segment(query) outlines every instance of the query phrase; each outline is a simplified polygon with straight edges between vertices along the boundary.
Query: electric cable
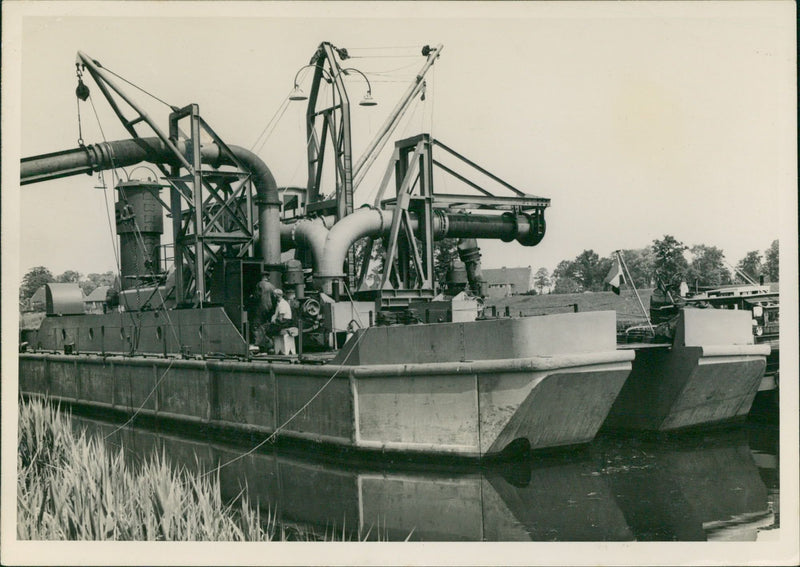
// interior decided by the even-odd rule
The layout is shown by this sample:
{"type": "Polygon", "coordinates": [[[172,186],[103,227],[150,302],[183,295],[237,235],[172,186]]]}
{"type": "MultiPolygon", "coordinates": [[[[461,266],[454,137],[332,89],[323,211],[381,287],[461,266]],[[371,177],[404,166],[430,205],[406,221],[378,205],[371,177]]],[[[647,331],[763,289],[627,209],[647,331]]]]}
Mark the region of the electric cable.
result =
{"type": "Polygon", "coordinates": [[[347,51],[356,50],[379,50],[402,49],[421,49],[421,46],[417,45],[406,45],[404,46],[371,46],[351,47],[347,47],[347,51]]]}
{"type": "Polygon", "coordinates": [[[274,132],[277,125],[283,117],[289,106],[290,101],[288,97],[287,97],[282,105],[282,108],[277,118],[274,122],[272,128],[266,135],[257,150],[254,151],[259,154],[263,148],[270,137],[274,132]]]}
{"type": "MultiPolygon", "coordinates": [[[[174,359],[172,358],[167,368],[150,391],[144,400],[127,421],[106,436],[112,435],[125,427],[135,419],[171,369],[174,359]]],[[[141,314],[138,322],[133,316],[132,312],[126,311],[129,315],[135,330],[135,336],[131,346],[134,352],[138,346],[138,341],[141,334],[141,314]]],[[[179,340],[173,323],[166,308],[165,303],[157,284],[155,288],[161,297],[161,306],[169,327],[172,332],[177,344],[179,340]]],[[[108,220],[113,245],[113,231],[108,208],[107,186],[103,171],[100,171],[108,220]]],[[[104,130],[92,98],[89,97],[104,143],[106,141],[104,130]]],[[[143,238],[134,218],[134,235],[138,237],[137,243],[142,247],[146,254],[146,248],[143,238]]],[[[114,247],[118,278],[121,286],[122,279],[120,259],[115,246],[114,247]]],[[[113,174],[116,169],[112,154],[111,159],[113,174]]],[[[121,191],[123,198],[127,203],[123,189],[121,191]]]]}
{"type": "Polygon", "coordinates": [[[174,111],[180,109],[176,106],[168,103],[157,96],[142,88],[108,68],[99,64],[96,60],[94,63],[111,74],[135,88],[149,96],[160,102],[174,111]]]}
{"type": "Polygon", "coordinates": [[[363,59],[384,58],[416,58],[420,56],[416,55],[353,55],[347,58],[350,59],[363,59]]]}
{"type": "Polygon", "coordinates": [[[289,101],[289,94],[285,97],[263,129],[249,149],[252,151],[262,138],[270,127],[278,114],[281,113],[284,108],[284,106],[288,106],[289,101]]]}

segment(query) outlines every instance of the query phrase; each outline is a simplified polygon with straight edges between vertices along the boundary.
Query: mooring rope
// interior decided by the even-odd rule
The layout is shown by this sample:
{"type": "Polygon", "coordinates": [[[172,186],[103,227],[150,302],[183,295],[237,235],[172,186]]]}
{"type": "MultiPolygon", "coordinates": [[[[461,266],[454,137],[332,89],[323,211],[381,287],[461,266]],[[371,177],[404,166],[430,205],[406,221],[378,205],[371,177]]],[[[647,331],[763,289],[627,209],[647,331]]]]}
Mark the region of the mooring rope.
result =
{"type": "MultiPolygon", "coordinates": [[[[120,260],[114,240],[114,236],[108,206],[107,186],[103,172],[101,170],[100,174],[101,182],[103,187],[106,211],[114,251],[117,270],[117,276],[122,286],[122,277],[120,260]]],[[[180,342],[171,319],[165,305],[163,296],[157,284],[155,287],[161,301],[161,307],[177,345],[180,342]]],[[[147,257],[147,252],[144,240],[135,218],[134,219],[134,233],[137,244],[140,246],[145,257],[147,257]]],[[[103,141],[107,143],[107,141],[102,124],[91,96],[88,97],[92,107],[103,141]]],[[[112,175],[118,179],[120,177],[115,173],[117,168],[114,161],[114,156],[112,152],[110,156],[112,167],[112,175]]],[[[139,335],[141,331],[140,322],[138,324],[131,313],[132,324],[137,328],[139,335]]],[[[120,191],[127,204],[127,198],[123,190],[120,191]]],[[[121,167],[128,178],[130,177],[125,169],[121,167]]]]}
{"type": "Polygon", "coordinates": [[[250,455],[268,443],[274,440],[279,433],[284,429],[314,401],[327,387],[342,370],[358,344],[368,332],[370,328],[367,328],[358,336],[335,371],[317,391],[314,395],[295,412],[269,435],[256,445],[247,451],[236,456],[221,464],[219,464],[213,469],[206,472],[201,476],[207,476],[213,473],[218,473],[221,469],[250,455]]]}
{"type": "MultiPolygon", "coordinates": [[[[172,358],[164,372],[142,402],[127,421],[104,437],[105,439],[126,427],[137,417],[171,369],[175,358],[172,358]]],[[[119,256],[114,240],[114,235],[108,205],[108,189],[103,170],[101,171],[100,178],[103,189],[106,213],[110,230],[118,276],[121,286],[122,280],[121,266],[119,256]]],[[[155,288],[161,300],[160,306],[163,311],[169,327],[177,344],[179,340],[173,323],[166,307],[163,296],[156,282],[155,288]]],[[[137,245],[141,247],[143,254],[147,254],[145,243],[138,224],[134,218],[134,232],[137,245]]],[[[137,346],[132,344],[132,347],[138,346],[138,340],[141,334],[141,320],[137,321],[132,312],[127,311],[135,330],[137,346]]],[[[93,110],[103,141],[107,142],[102,124],[91,96],[88,96],[89,100],[93,110]]],[[[111,155],[112,171],[112,177],[120,178],[117,174],[113,155],[111,155]]]]}
{"type": "Polygon", "coordinates": [[[175,359],[171,358],[168,366],[140,405],[126,422],[119,426],[110,433],[104,436],[104,440],[125,428],[136,418],[152,395],[155,393],[158,387],[170,370],[173,364],[175,359]]]}

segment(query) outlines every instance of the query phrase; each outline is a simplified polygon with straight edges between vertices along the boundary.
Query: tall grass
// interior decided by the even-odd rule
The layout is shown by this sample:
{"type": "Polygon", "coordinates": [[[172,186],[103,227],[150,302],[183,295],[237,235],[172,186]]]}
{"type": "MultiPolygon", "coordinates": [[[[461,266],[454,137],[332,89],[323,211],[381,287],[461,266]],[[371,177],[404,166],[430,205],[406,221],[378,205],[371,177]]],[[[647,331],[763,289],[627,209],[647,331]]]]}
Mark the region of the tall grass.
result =
{"type": "Polygon", "coordinates": [[[78,540],[262,541],[286,537],[284,530],[277,528],[273,517],[262,518],[259,509],[251,506],[245,490],[233,503],[222,502],[218,477],[191,473],[184,467],[172,469],[163,455],[155,454],[133,470],[125,464],[124,449],[111,452],[98,437],[73,434],[69,418],[50,405],[40,400],[28,400],[20,403],[18,450],[18,510],[17,533],[19,539],[78,540]]]}

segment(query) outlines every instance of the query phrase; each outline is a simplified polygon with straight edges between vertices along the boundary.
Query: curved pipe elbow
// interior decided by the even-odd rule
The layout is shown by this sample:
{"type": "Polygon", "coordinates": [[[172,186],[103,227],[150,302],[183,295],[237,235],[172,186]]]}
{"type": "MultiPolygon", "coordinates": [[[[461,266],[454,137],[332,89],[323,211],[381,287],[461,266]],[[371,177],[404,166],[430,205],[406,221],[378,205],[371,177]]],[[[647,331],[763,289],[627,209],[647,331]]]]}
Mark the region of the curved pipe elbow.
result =
{"type": "Polygon", "coordinates": [[[343,266],[349,249],[356,241],[367,236],[377,236],[390,228],[394,210],[385,210],[369,207],[363,207],[340,220],[329,231],[326,238],[322,255],[315,258],[316,265],[316,276],[323,281],[343,277],[343,266]]]}
{"type": "Polygon", "coordinates": [[[333,217],[320,217],[312,219],[300,219],[294,222],[281,222],[280,229],[281,248],[284,251],[301,246],[310,249],[314,260],[315,268],[318,263],[318,259],[323,257],[325,244],[329,231],[328,227],[333,223],[333,217]]]}
{"type": "MultiPolygon", "coordinates": [[[[281,203],[276,181],[270,170],[261,158],[249,150],[238,146],[228,146],[232,154],[251,174],[256,193],[255,201],[258,208],[259,230],[259,248],[273,284],[280,285],[281,272],[279,266],[281,259],[280,230],[280,211],[281,203]]],[[[215,165],[236,165],[230,157],[223,153],[218,145],[214,144],[201,147],[201,159],[205,162],[215,165]]]]}

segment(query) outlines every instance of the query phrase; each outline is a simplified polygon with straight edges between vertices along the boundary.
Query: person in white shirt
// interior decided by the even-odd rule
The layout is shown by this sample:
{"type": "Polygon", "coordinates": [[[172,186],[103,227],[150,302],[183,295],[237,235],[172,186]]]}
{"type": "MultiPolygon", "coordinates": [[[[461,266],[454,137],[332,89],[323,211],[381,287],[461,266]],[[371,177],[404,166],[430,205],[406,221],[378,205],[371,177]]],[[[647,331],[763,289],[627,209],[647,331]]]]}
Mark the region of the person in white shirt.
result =
{"type": "Polygon", "coordinates": [[[272,317],[270,326],[271,332],[271,338],[273,345],[273,352],[280,354],[294,354],[294,342],[293,337],[296,336],[296,329],[293,329],[292,309],[290,304],[284,296],[283,291],[279,289],[275,289],[274,294],[276,302],[275,307],[275,311],[272,317]]]}
{"type": "Polygon", "coordinates": [[[275,289],[273,293],[276,300],[275,311],[272,317],[271,322],[279,326],[291,322],[292,318],[292,312],[290,304],[284,297],[283,291],[280,289],[275,289]]]}

